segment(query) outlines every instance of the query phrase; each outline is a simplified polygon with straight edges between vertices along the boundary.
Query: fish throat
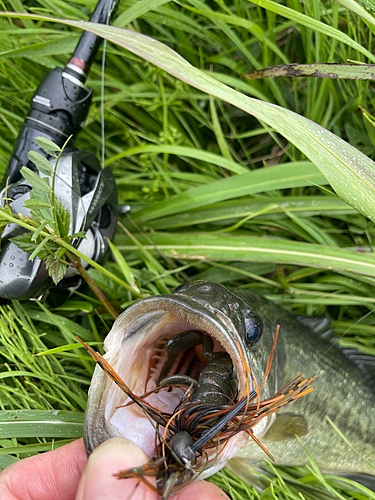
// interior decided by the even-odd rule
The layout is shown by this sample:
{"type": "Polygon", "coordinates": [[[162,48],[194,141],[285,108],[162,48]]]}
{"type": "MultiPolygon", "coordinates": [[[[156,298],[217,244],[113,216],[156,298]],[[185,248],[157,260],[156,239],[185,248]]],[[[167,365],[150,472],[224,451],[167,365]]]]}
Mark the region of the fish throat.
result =
{"type": "MultiPolygon", "coordinates": [[[[111,342],[106,341],[106,360],[126,383],[133,393],[141,396],[149,394],[143,399],[157,410],[164,413],[174,413],[179,406],[187,390],[191,387],[191,400],[216,406],[233,405],[244,392],[246,385],[245,373],[235,337],[235,332],[230,332],[225,324],[211,312],[197,311],[196,304],[175,305],[174,301],[164,300],[156,304],[151,298],[130,307],[119,323],[115,323],[111,333],[112,337],[111,342]],[[164,387],[155,392],[159,386],[164,387]]],[[[105,412],[106,421],[115,427],[120,435],[131,439],[142,448],[148,456],[152,457],[155,447],[155,429],[140,407],[134,404],[129,405],[129,399],[115,384],[108,382],[105,412]]]]}

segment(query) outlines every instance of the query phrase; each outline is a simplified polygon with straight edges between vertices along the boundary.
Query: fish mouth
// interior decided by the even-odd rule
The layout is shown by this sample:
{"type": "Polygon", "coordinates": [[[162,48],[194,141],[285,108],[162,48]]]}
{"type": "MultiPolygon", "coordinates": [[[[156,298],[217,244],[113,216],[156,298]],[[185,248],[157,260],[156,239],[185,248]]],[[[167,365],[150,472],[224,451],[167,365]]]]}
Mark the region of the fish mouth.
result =
{"type": "MultiPolygon", "coordinates": [[[[177,294],[151,297],[138,302],[127,309],[115,322],[112,329],[105,340],[104,347],[106,351],[105,359],[127,385],[132,392],[139,396],[155,389],[163,377],[185,372],[196,380],[206,361],[197,348],[181,349],[181,354],[171,360],[164,348],[167,340],[182,332],[196,330],[211,337],[214,342],[214,351],[224,351],[228,353],[233,363],[233,372],[238,384],[237,399],[244,394],[247,386],[247,375],[244,365],[245,350],[239,335],[229,318],[216,311],[210,310],[194,300],[177,294]]],[[[97,365],[89,393],[84,433],[87,452],[89,453],[103,441],[111,437],[123,437],[133,440],[150,458],[154,455],[155,445],[155,429],[143,412],[136,404],[128,405],[129,401],[127,395],[108,378],[97,365]]],[[[164,388],[144,399],[156,409],[172,414],[186,391],[186,387],[164,388]]],[[[227,447],[230,454],[232,446],[227,447]]]]}

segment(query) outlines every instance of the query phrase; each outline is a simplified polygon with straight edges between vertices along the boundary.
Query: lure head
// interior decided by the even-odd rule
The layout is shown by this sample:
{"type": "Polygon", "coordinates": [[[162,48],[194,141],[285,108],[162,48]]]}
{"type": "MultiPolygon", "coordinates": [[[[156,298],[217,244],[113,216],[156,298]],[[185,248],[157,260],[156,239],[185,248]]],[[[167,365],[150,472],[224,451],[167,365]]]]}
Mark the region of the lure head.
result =
{"type": "MultiPolygon", "coordinates": [[[[150,297],[135,303],[119,316],[105,340],[106,361],[135,394],[140,395],[155,389],[167,372],[164,367],[177,365],[182,369],[189,367],[195,374],[203,369],[202,357],[199,352],[181,346],[182,356],[178,361],[169,359],[164,347],[168,339],[182,332],[197,330],[212,338],[215,352],[226,351],[232,360],[238,388],[237,400],[261,385],[271,349],[273,336],[264,331],[264,319],[255,307],[257,300],[254,295],[254,305],[218,284],[203,282],[196,282],[178,287],[173,294],[150,297]],[[262,345],[266,346],[268,353],[258,357],[262,345]]],[[[97,366],[92,381],[86,413],[84,435],[88,453],[109,437],[122,436],[132,440],[152,459],[155,448],[155,429],[137,405],[123,406],[129,402],[125,393],[108,378],[101,368],[97,366]]],[[[175,387],[168,391],[163,390],[146,398],[147,402],[159,411],[172,414],[184,395],[182,388],[175,387]]],[[[208,476],[220,469],[240,448],[249,444],[252,440],[246,433],[241,432],[229,440],[212,467],[208,468],[200,478],[208,476]]],[[[272,417],[266,417],[253,428],[255,436],[261,436],[269,426],[272,417]]],[[[271,395],[273,389],[267,381],[263,387],[261,400],[271,395]]]]}

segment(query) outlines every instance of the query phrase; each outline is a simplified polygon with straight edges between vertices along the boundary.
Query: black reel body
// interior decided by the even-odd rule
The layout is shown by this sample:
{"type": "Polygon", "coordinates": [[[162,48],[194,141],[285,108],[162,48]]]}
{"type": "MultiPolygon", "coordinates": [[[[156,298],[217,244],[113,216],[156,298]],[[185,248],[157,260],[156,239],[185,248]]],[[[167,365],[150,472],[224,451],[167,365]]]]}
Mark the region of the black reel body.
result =
{"type": "Polygon", "coordinates": [[[28,157],[29,151],[35,151],[45,155],[44,150],[36,144],[35,137],[44,137],[49,139],[61,148],[71,135],[75,136],[83,127],[91,104],[92,90],[88,88],[74,76],[61,68],[56,68],[47,74],[38,87],[32,99],[29,113],[22,126],[12,155],[8,164],[3,180],[3,188],[7,182],[12,184],[20,180],[22,176],[20,171],[23,166],[35,167],[28,157]]]}
{"type": "MultiPolygon", "coordinates": [[[[55,194],[70,213],[70,234],[86,230],[86,238],[78,238],[72,241],[73,246],[89,258],[97,262],[103,261],[108,248],[108,239],[113,238],[118,212],[117,191],[114,177],[109,167],[102,170],[95,155],[87,151],[70,148],[65,151],[59,160],[56,171],[55,188],[55,194]]],[[[0,296],[5,298],[24,299],[39,296],[52,285],[52,281],[48,274],[44,264],[39,258],[29,259],[30,254],[18,248],[11,240],[26,231],[15,223],[7,225],[2,236],[0,255],[0,296]]],[[[24,205],[25,201],[30,198],[31,185],[22,177],[19,181],[6,188],[0,193],[1,203],[4,207],[7,197],[9,206],[13,212],[29,216],[30,212],[24,205]]],[[[70,268],[59,286],[65,287],[75,286],[79,283],[79,279],[74,268],[70,268]]],[[[56,159],[51,157],[50,161],[53,166],[56,159]]],[[[39,172],[40,178],[45,176],[39,172]]]]}

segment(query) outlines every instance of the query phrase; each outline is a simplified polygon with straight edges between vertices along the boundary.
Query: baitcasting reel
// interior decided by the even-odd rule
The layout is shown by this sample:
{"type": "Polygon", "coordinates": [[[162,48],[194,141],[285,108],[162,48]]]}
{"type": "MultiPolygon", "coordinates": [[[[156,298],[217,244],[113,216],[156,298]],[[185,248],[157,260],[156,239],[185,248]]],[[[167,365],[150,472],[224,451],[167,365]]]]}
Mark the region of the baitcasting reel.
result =
{"type": "MultiPolygon", "coordinates": [[[[49,139],[61,148],[71,135],[70,146],[83,126],[91,104],[92,92],[85,84],[91,66],[101,43],[101,38],[89,32],[83,32],[72,57],[64,69],[59,67],[50,71],[39,85],[31,101],[30,110],[20,130],[14,150],[7,167],[0,194],[0,202],[4,207],[7,202],[13,213],[31,214],[23,203],[30,198],[31,185],[22,177],[21,168],[25,165],[43,177],[28,157],[29,151],[36,151],[47,157],[52,165],[56,161],[54,157],[49,157],[43,149],[36,144],[35,138],[44,137],[49,139]]],[[[111,239],[114,233],[118,210],[117,190],[114,177],[109,167],[102,169],[96,157],[90,152],[70,147],[65,149],[57,165],[55,183],[55,194],[70,212],[70,234],[86,230],[86,239],[78,238],[71,243],[83,254],[97,262],[102,262],[108,248],[107,238],[111,239]]],[[[26,230],[16,224],[8,224],[2,234],[0,254],[0,298],[25,299],[39,296],[52,286],[52,281],[48,274],[44,263],[39,258],[29,259],[30,255],[17,247],[10,239],[22,234],[26,230]]],[[[108,23],[118,0],[99,0],[89,22],[108,23]]],[[[65,287],[77,286],[80,281],[72,267],[57,287],[65,287]]]]}

